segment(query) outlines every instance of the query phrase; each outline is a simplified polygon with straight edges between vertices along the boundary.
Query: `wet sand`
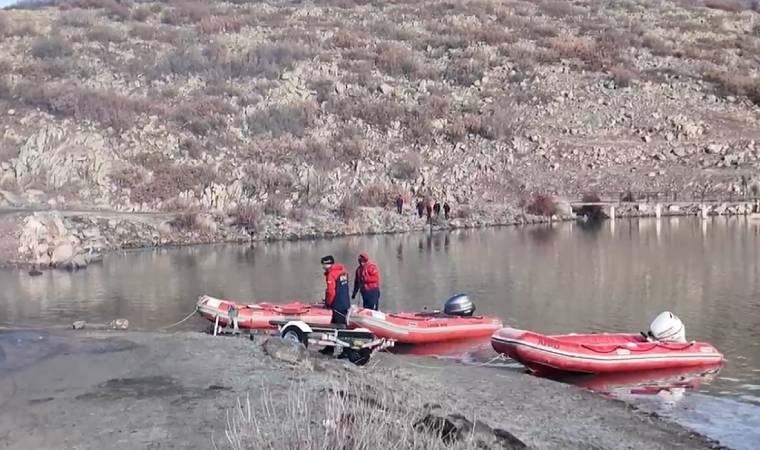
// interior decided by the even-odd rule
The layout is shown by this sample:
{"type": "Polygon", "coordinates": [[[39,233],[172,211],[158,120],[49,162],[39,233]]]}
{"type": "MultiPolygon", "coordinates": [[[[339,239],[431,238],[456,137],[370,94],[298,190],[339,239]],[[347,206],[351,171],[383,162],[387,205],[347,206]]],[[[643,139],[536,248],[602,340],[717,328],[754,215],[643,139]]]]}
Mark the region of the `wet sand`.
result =
{"type": "Polygon", "coordinates": [[[49,331],[0,331],[0,447],[12,449],[193,448],[227,448],[224,434],[226,411],[234,407],[238,397],[255,396],[264,389],[276,397],[292,388],[293,379],[305,381],[311,389],[326,388],[337,377],[348,375],[387,385],[391,375],[393,389],[408,390],[442,405],[444,409],[508,431],[534,449],[696,449],[719,448],[709,440],[682,427],[635,410],[621,402],[607,400],[578,388],[532,377],[512,369],[466,366],[428,358],[377,353],[369,365],[361,368],[309,351],[307,362],[295,365],[269,357],[262,349],[261,340],[211,336],[201,333],[185,332],[173,333],[53,330],[49,331]]]}

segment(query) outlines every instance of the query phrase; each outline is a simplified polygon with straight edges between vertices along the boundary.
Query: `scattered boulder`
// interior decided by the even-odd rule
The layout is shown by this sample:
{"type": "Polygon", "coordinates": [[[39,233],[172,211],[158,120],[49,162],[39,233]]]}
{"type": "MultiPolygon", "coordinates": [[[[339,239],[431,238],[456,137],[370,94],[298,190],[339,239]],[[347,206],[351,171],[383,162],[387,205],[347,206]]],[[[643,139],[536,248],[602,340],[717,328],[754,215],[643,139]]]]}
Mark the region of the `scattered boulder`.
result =
{"type": "Polygon", "coordinates": [[[89,323],[85,321],[76,321],[72,324],[72,328],[76,330],[86,329],[103,330],[109,329],[116,330],[127,330],[129,326],[129,322],[127,319],[119,318],[111,321],[105,324],[93,323],[89,323]]]}
{"type": "Polygon", "coordinates": [[[508,450],[529,449],[527,445],[508,431],[501,429],[495,429],[480,421],[473,422],[460,414],[452,414],[444,415],[437,406],[431,409],[419,420],[414,425],[414,429],[418,432],[432,434],[439,437],[445,443],[449,445],[468,439],[474,439],[477,448],[486,449],[503,449],[508,450]]]}
{"type": "Polygon", "coordinates": [[[286,341],[278,336],[267,339],[263,344],[263,349],[266,354],[273,358],[292,364],[297,364],[303,361],[307,358],[307,350],[302,344],[298,344],[290,341],[286,341]]]}

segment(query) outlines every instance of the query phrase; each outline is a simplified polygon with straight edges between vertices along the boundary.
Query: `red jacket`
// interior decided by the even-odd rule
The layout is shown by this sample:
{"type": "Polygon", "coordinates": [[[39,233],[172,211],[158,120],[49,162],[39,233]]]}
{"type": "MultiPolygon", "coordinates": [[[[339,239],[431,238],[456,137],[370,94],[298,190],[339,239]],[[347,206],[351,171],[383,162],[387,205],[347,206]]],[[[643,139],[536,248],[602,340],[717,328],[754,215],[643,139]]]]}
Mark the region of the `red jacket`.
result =
{"type": "Polygon", "coordinates": [[[366,254],[362,254],[367,262],[363,265],[359,265],[356,270],[353,294],[355,295],[360,289],[364,292],[380,288],[380,274],[376,265],[370,261],[366,254]]]}
{"type": "Polygon", "coordinates": [[[335,263],[325,274],[326,285],[325,300],[325,304],[336,310],[342,311],[346,311],[350,308],[349,289],[348,274],[344,267],[339,263],[335,263]]]}

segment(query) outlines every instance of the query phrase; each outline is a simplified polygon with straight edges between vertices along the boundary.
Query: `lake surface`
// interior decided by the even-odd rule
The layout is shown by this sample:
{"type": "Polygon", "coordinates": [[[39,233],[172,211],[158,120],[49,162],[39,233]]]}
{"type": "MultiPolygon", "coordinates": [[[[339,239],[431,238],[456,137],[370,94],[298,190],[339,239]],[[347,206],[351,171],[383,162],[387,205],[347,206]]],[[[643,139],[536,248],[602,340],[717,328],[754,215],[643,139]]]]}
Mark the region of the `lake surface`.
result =
{"type": "MultiPolygon", "coordinates": [[[[78,273],[48,272],[36,278],[19,271],[0,271],[0,326],[68,325],[75,320],[105,322],[118,317],[128,318],[131,328],[154,329],[176,322],[192,311],[199,294],[248,301],[320,301],[324,289],[319,257],[331,253],[352,272],[359,252],[368,252],[379,266],[383,277],[381,308],[388,311],[438,308],[453,293],[466,292],[476,303],[478,313],[501,316],[507,325],[549,333],[646,330],[650,321],[662,310],[671,310],[685,322],[688,339],[709,341],[726,355],[727,363],[711,380],[671,395],[646,395],[616,391],[612,395],[657,412],[703,432],[736,449],[755,449],[760,435],[760,221],[723,217],[705,221],[687,218],[663,220],[619,220],[591,227],[575,223],[443,233],[361,237],[247,246],[220,245],[109,254],[104,261],[78,273]]],[[[477,362],[492,357],[487,345],[471,352],[477,362]]],[[[200,329],[204,322],[194,318],[181,326],[186,329],[200,329]]]]}

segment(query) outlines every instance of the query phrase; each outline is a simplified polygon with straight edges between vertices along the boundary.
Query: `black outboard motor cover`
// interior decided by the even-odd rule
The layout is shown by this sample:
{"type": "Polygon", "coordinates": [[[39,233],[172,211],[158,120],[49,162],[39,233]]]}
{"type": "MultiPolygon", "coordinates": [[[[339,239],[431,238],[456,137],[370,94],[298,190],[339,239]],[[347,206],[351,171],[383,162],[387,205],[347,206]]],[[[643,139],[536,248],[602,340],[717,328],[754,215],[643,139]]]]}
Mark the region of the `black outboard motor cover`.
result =
{"type": "Polygon", "coordinates": [[[444,313],[448,315],[463,316],[472,316],[475,310],[475,307],[473,303],[466,294],[457,294],[446,301],[444,308],[444,313]]]}

